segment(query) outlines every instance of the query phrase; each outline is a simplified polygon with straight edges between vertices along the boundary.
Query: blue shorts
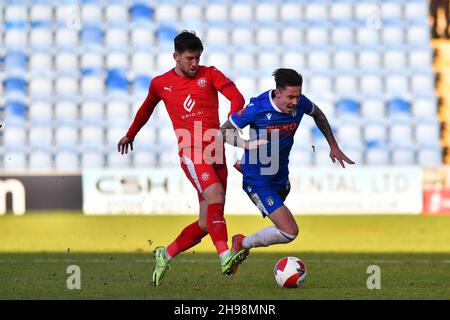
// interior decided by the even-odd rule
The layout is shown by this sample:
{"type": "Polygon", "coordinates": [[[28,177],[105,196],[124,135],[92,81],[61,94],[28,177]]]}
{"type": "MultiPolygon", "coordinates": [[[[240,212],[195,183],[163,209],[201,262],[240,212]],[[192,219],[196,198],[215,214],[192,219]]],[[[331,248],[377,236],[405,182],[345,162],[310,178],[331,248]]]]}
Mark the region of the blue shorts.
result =
{"type": "Polygon", "coordinates": [[[286,198],[290,191],[290,183],[288,179],[285,184],[281,185],[252,186],[248,184],[243,186],[243,189],[247,194],[252,201],[258,208],[263,216],[266,217],[279,208],[283,205],[286,198]]]}

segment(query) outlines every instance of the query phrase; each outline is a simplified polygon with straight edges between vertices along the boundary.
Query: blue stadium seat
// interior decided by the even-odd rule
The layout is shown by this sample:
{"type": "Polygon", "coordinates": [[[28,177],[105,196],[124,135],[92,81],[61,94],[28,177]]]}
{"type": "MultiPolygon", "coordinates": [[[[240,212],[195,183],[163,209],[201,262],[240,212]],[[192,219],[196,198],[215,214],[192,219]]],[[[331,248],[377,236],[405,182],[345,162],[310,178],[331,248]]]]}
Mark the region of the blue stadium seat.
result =
{"type": "Polygon", "coordinates": [[[178,33],[176,29],[171,26],[169,26],[161,25],[156,31],[156,37],[159,45],[162,46],[166,45],[169,46],[173,46],[173,40],[174,38],[177,34],[178,33]]]}
{"type": "Polygon", "coordinates": [[[26,80],[24,78],[12,77],[10,78],[6,78],[3,82],[4,90],[7,95],[10,92],[18,92],[24,95],[26,94],[26,90],[27,86],[26,80]]]}
{"type": "Polygon", "coordinates": [[[27,114],[27,108],[24,102],[16,101],[9,101],[11,102],[6,102],[5,109],[4,122],[7,122],[16,124],[24,123],[26,120],[27,114]]]}
{"type": "Polygon", "coordinates": [[[109,95],[119,95],[124,96],[127,94],[128,90],[128,82],[126,74],[124,70],[116,69],[111,69],[113,70],[109,70],[107,75],[106,82],[106,87],[109,91],[109,95]]]}
{"type": "Polygon", "coordinates": [[[389,101],[388,100],[387,107],[387,112],[390,118],[392,119],[396,119],[405,120],[410,119],[411,115],[411,106],[409,102],[405,100],[397,98],[389,101]]]}
{"type": "Polygon", "coordinates": [[[5,54],[4,63],[4,71],[6,76],[11,75],[9,76],[20,75],[24,75],[25,72],[27,67],[27,57],[25,53],[20,51],[18,52],[8,52],[5,54]]]}
{"type": "Polygon", "coordinates": [[[136,26],[137,25],[144,25],[152,23],[153,16],[154,14],[154,10],[151,6],[141,3],[137,3],[132,5],[131,6],[129,10],[129,11],[132,23],[136,26]]]}
{"type": "Polygon", "coordinates": [[[83,47],[85,50],[94,51],[102,51],[103,34],[102,30],[97,26],[91,26],[89,27],[84,27],[81,31],[81,43],[83,47]]]}
{"type": "Polygon", "coordinates": [[[339,118],[358,118],[360,113],[360,105],[357,101],[350,99],[342,99],[336,102],[336,108],[339,118]]]}

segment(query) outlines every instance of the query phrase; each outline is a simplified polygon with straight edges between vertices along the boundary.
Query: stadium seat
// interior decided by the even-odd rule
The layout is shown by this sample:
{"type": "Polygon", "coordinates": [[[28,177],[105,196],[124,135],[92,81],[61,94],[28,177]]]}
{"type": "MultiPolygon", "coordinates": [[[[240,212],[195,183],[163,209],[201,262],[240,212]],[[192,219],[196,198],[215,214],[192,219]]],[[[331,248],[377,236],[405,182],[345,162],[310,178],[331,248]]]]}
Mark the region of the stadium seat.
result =
{"type": "Polygon", "coordinates": [[[417,158],[418,158],[418,162],[417,164],[421,166],[428,167],[438,166],[442,165],[442,151],[440,147],[440,146],[436,147],[422,147],[418,149],[418,153],[417,158]]]}
{"type": "Polygon", "coordinates": [[[378,141],[370,141],[366,143],[366,150],[365,161],[367,165],[385,165],[389,164],[390,160],[390,153],[388,147],[384,144],[378,141]]]}
{"type": "Polygon", "coordinates": [[[106,129],[106,145],[110,148],[117,146],[118,141],[125,135],[128,130],[128,121],[122,121],[122,125],[115,125],[113,121],[112,125],[107,128],[106,129]]]}
{"type": "Polygon", "coordinates": [[[97,100],[86,100],[84,101],[83,101],[80,107],[80,113],[81,119],[83,123],[98,124],[103,120],[103,105],[101,101],[97,100]]]}
{"type": "Polygon", "coordinates": [[[364,72],[378,72],[381,67],[381,62],[380,53],[379,55],[376,51],[370,50],[361,50],[359,54],[359,68],[364,72]]]}
{"type": "Polygon", "coordinates": [[[351,21],[352,19],[352,4],[351,2],[343,1],[337,1],[330,4],[329,12],[330,18],[334,23],[339,22],[344,22],[351,21]]]}
{"type": "Polygon", "coordinates": [[[313,2],[309,2],[305,3],[304,14],[304,18],[306,21],[313,22],[323,22],[327,20],[327,7],[325,2],[319,1],[311,1],[313,2]]]}
{"type": "Polygon", "coordinates": [[[362,148],[362,140],[363,142],[361,128],[358,123],[357,118],[353,121],[341,121],[337,130],[337,134],[336,136],[338,141],[352,147],[358,148],[362,148]]]}
{"type": "Polygon", "coordinates": [[[428,73],[423,74],[417,73],[412,75],[411,80],[411,91],[415,93],[420,93],[421,96],[429,96],[431,97],[435,95],[434,74],[431,72],[428,73]]]}
{"type": "Polygon", "coordinates": [[[214,25],[207,29],[206,36],[206,42],[208,45],[208,47],[217,48],[224,48],[229,45],[229,35],[228,30],[224,25],[220,25],[214,26],[214,25]]]}
{"type": "Polygon", "coordinates": [[[88,76],[84,76],[81,80],[81,93],[84,99],[101,99],[103,95],[104,89],[104,84],[103,77],[94,75],[90,75],[88,76]]]}
{"type": "Polygon", "coordinates": [[[367,141],[378,141],[382,143],[386,143],[387,141],[387,132],[386,123],[381,120],[377,119],[375,119],[366,122],[363,127],[363,132],[364,140],[367,141]]]}
{"type": "Polygon", "coordinates": [[[86,147],[99,148],[103,146],[103,130],[101,127],[94,125],[88,125],[81,127],[80,132],[81,141],[81,145],[83,148],[86,147]]]}
{"type": "Polygon", "coordinates": [[[129,68],[128,63],[128,57],[127,53],[114,51],[107,54],[106,59],[106,68],[109,69],[121,69],[126,70],[129,68]]]}
{"type": "Polygon", "coordinates": [[[436,119],[437,111],[437,103],[436,98],[432,97],[433,98],[422,98],[414,99],[412,102],[412,106],[411,111],[413,115],[416,119],[428,119],[432,120],[436,119]]]}
{"type": "Polygon", "coordinates": [[[276,2],[275,4],[270,2],[261,2],[263,3],[259,3],[256,7],[255,15],[255,19],[256,21],[265,23],[266,22],[276,22],[278,17],[277,16],[277,12],[278,8],[276,2]]]}
{"type": "Polygon", "coordinates": [[[51,76],[52,66],[52,58],[51,54],[46,53],[42,52],[38,52],[36,53],[32,53],[29,58],[29,75],[33,78],[41,76],[45,77],[49,77],[51,76]]]}
{"type": "Polygon", "coordinates": [[[412,147],[414,143],[413,140],[413,126],[409,122],[405,121],[394,121],[390,124],[389,131],[389,141],[393,147],[399,146],[408,147],[412,147]]]}
{"type": "Polygon", "coordinates": [[[180,20],[186,22],[191,20],[198,21],[202,19],[202,7],[196,4],[191,3],[187,3],[180,8],[180,20]]]}
{"type": "Polygon", "coordinates": [[[105,167],[105,157],[102,151],[100,150],[92,149],[90,150],[84,150],[81,154],[80,165],[81,163],[81,169],[103,168],[105,167]]]}
{"type": "Polygon", "coordinates": [[[353,37],[353,33],[351,27],[351,26],[343,24],[332,28],[331,33],[331,42],[335,47],[342,48],[349,50],[352,46],[354,42],[353,37]]]}
{"type": "Polygon", "coordinates": [[[4,67],[5,76],[22,76],[25,74],[27,67],[27,57],[24,52],[18,51],[5,52],[3,68],[4,67]]]}
{"type": "Polygon", "coordinates": [[[26,145],[27,141],[27,133],[26,128],[23,127],[18,125],[12,125],[6,124],[2,127],[3,135],[3,146],[7,147],[24,146],[26,145]]]}
{"type": "Polygon", "coordinates": [[[265,51],[258,55],[257,56],[258,70],[264,74],[271,74],[274,70],[280,66],[279,61],[279,55],[274,52],[267,52],[265,51]]]}
{"type": "Polygon", "coordinates": [[[279,35],[278,31],[273,25],[269,25],[265,26],[260,25],[256,31],[255,29],[255,45],[261,48],[268,50],[275,51],[278,46],[278,41],[279,35]]]}
{"type": "Polygon", "coordinates": [[[30,34],[30,46],[33,51],[33,52],[40,51],[48,51],[51,49],[52,45],[52,39],[53,37],[52,32],[51,25],[46,26],[42,25],[40,27],[36,27],[31,29],[30,34]]]}
{"type": "Polygon", "coordinates": [[[118,4],[110,4],[106,6],[105,11],[105,16],[108,27],[109,28],[115,27],[118,28],[126,28],[128,20],[128,14],[126,5],[118,4]]]}
{"type": "Polygon", "coordinates": [[[280,13],[280,20],[284,22],[296,22],[301,20],[302,18],[302,3],[298,2],[282,2],[279,7],[280,13]]]}
{"type": "Polygon", "coordinates": [[[49,151],[45,151],[40,149],[41,150],[35,151],[29,154],[29,169],[36,172],[49,171],[53,169],[53,161],[51,153],[49,151]]]}
{"type": "MultiPolygon", "coordinates": [[[[149,123],[143,127],[142,127],[138,134],[135,138],[134,142],[134,146],[136,150],[150,150],[155,151],[157,143],[157,131],[158,131],[156,123],[149,123]]],[[[169,137],[174,136],[173,131],[169,137]]],[[[122,135],[126,134],[127,128],[122,135]]],[[[164,132],[169,133],[168,129],[164,132]]],[[[171,124],[166,124],[169,125],[171,124]]],[[[174,139],[169,139],[172,140],[174,139]]]]}
{"type": "Polygon", "coordinates": [[[36,100],[38,101],[31,101],[29,105],[28,114],[29,119],[30,123],[35,124],[43,124],[50,125],[52,120],[52,114],[53,112],[51,103],[47,101],[40,101],[36,100]]]}
{"type": "Polygon", "coordinates": [[[402,48],[405,42],[404,39],[404,33],[401,25],[389,25],[382,28],[382,38],[383,46],[386,48],[402,48]]]}
{"type": "MultiPolygon", "coordinates": [[[[131,18],[132,21],[134,26],[138,26],[138,25],[142,26],[150,24],[152,21],[154,13],[154,9],[150,6],[144,3],[136,3],[132,5],[131,6],[129,10],[131,18]]],[[[172,16],[171,19],[173,19],[172,16]]]]}
{"type": "Polygon", "coordinates": [[[30,18],[32,22],[32,23],[37,22],[51,22],[52,20],[52,6],[44,3],[39,3],[37,4],[33,4],[30,8],[30,18]]]}
{"type": "Polygon", "coordinates": [[[415,151],[413,148],[401,147],[397,147],[392,149],[391,154],[391,163],[394,165],[414,165],[416,161],[415,156],[415,151]]]}
{"type": "Polygon", "coordinates": [[[384,67],[386,70],[393,71],[398,71],[400,72],[405,70],[406,66],[406,53],[401,50],[389,50],[384,53],[384,67]]]}
{"type": "Polygon", "coordinates": [[[328,75],[324,74],[315,74],[317,75],[312,75],[310,78],[310,91],[313,92],[331,92],[333,89],[332,85],[332,81],[328,75]]]}
{"type": "Polygon", "coordinates": [[[427,2],[425,1],[419,0],[415,0],[413,1],[406,1],[404,4],[404,16],[407,23],[415,23],[419,22],[428,23],[427,18],[428,20],[428,15],[423,13],[428,13],[428,9],[427,2]]]}
{"type": "Polygon", "coordinates": [[[22,171],[26,170],[27,166],[27,161],[26,154],[22,151],[8,150],[3,153],[3,169],[7,171],[22,171]]]}
{"type": "Polygon", "coordinates": [[[405,100],[396,98],[398,99],[393,99],[387,102],[387,112],[390,118],[394,120],[409,120],[411,117],[411,106],[409,102],[405,100]]]}
{"type": "MultiPolygon", "coordinates": [[[[78,41],[78,34],[77,30],[64,28],[62,28],[55,31],[55,41],[56,47],[60,50],[74,52],[78,46],[79,42],[78,41]]],[[[97,39],[97,41],[101,42],[101,39],[97,39]]]]}
{"type": "Polygon", "coordinates": [[[104,36],[103,32],[100,28],[99,26],[84,26],[82,30],[80,35],[81,39],[81,43],[83,50],[85,50],[93,52],[101,52],[102,50],[102,45],[104,36]]]}
{"type": "Polygon", "coordinates": [[[13,29],[7,28],[4,37],[4,47],[8,50],[15,51],[13,50],[22,51],[26,50],[27,40],[27,34],[26,30],[21,28],[13,29]]]}
{"type": "Polygon", "coordinates": [[[356,29],[356,44],[362,49],[366,49],[366,50],[378,48],[377,47],[381,44],[380,39],[379,32],[377,29],[373,28],[363,27],[359,27],[361,28],[356,29]]]}
{"type": "Polygon", "coordinates": [[[336,102],[336,108],[338,116],[342,119],[354,119],[359,118],[360,109],[360,105],[357,101],[350,99],[342,99],[336,102]]]}
{"type": "Polygon", "coordinates": [[[416,141],[419,147],[426,146],[438,147],[440,144],[440,123],[435,119],[433,120],[421,120],[416,123],[414,132],[416,141]]]}
{"type": "Polygon", "coordinates": [[[281,43],[284,48],[293,49],[297,49],[299,46],[303,41],[303,32],[301,26],[298,24],[294,24],[290,23],[292,24],[288,24],[280,30],[281,34],[281,43]]]}
{"type": "Polygon", "coordinates": [[[385,81],[385,94],[390,98],[400,97],[404,97],[408,95],[409,89],[408,80],[406,75],[399,72],[400,73],[392,73],[386,76],[385,81]]]}
{"type": "Polygon", "coordinates": [[[356,67],[356,60],[355,56],[352,51],[346,50],[339,50],[334,53],[334,67],[335,71],[340,72],[344,71],[345,72],[353,71],[356,67]]]}
{"type": "Polygon", "coordinates": [[[208,65],[213,65],[223,72],[227,74],[230,69],[231,71],[231,59],[228,54],[222,51],[213,51],[209,52],[205,60],[208,65]]]}
{"type": "Polygon", "coordinates": [[[428,24],[423,24],[425,25],[412,25],[408,27],[407,32],[407,43],[413,48],[420,48],[427,47],[430,40],[430,33],[428,24]]]}
{"type": "Polygon", "coordinates": [[[79,67],[78,63],[78,59],[76,53],[66,52],[59,52],[55,57],[55,70],[58,76],[67,76],[76,77],[78,74],[79,67]]]}
{"type": "Polygon", "coordinates": [[[360,88],[361,92],[364,97],[381,97],[383,94],[383,81],[381,76],[376,74],[366,74],[362,76],[361,75],[360,84],[360,88]]]}
{"type": "Polygon", "coordinates": [[[253,31],[250,25],[244,24],[243,25],[239,25],[232,29],[230,34],[231,44],[237,46],[246,47],[253,44],[253,31]]]}
{"type": "Polygon", "coordinates": [[[79,168],[80,162],[78,153],[74,150],[59,150],[55,155],[55,169],[61,171],[71,171],[78,170],[79,168]]]}
{"type": "Polygon", "coordinates": [[[133,164],[135,168],[142,168],[155,167],[157,164],[157,157],[155,153],[151,151],[149,151],[143,150],[145,151],[138,150],[134,150],[133,153],[133,164]]]}
{"type": "Polygon", "coordinates": [[[114,29],[110,29],[105,32],[105,42],[106,48],[108,51],[113,50],[118,51],[122,51],[126,49],[128,45],[128,39],[127,30],[122,28],[112,28],[114,29]]]}
{"type": "Polygon", "coordinates": [[[78,116],[78,107],[76,103],[72,101],[68,101],[60,100],[54,105],[54,109],[55,119],[59,125],[68,124],[72,124],[76,123],[78,116]]]}
{"type": "Polygon", "coordinates": [[[78,143],[78,130],[76,126],[64,125],[59,125],[59,126],[55,128],[54,137],[55,144],[57,148],[70,147],[75,148],[73,147],[77,147],[78,143]]]}
{"type": "Polygon", "coordinates": [[[358,90],[357,80],[356,79],[354,75],[354,74],[349,73],[351,74],[342,74],[337,76],[335,80],[335,89],[336,93],[339,97],[348,98],[357,98],[358,90]]]}
{"type": "Polygon", "coordinates": [[[415,72],[428,72],[433,69],[432,68],[432,59],[433,61],[432,54],[430,48],[423,48],[425,49],[421,49],[411,50],[409,53],[409,61],[408,66],[415,72]]]}
{"type": "Polygon", "coordinates": [[[162,3],[155,7],[154,12],[154,18],[156,22],[160,22],[169,23],[167,24],[175,23],[179,20],[178,17],[177,6],[174,4],[166,3],[162,3]]]}
{"type": "Polygon", "coordinates": [[[209,22],[209,23],[213,23],[220,22],[218,23],[226,22],[228,17],[227,16],[228,9],[226,4],[218,2],[213,3],[209,4],[205,7],[205,20],[209,22]]]}
{"type": "Polygon", "coordinates": [[[311,71],[316,72],[323,71],[327,71],[329,70],[331,65],[330,56],[327,52],[317,50],[315,51],[311,51],[308,56],[308,66],[311,71]]]}
{"type": "Polygon", "coordinates": [[[180,164],[180,158],[178,155],[178,148],[175,146],[168,146],[162,148],[159,154],[159,165],[162,167],[172,167],[179,166],[180,164]]]}
{"type": "Polygon", "coordinates": [[[235,23],[238,22],[242,22],[247,23],[245,22],[253,21],[253,16],[252,11],[253,13],[252,5],[248,3],[232,3],[230,7],[230,20],[235,23]]]}
{"type": "Polygon", "coordinates": [[[120,153],[116,151],[118,150],[114,150],[107,154],[106,161],[106,166],[109,168],[129,168],[131,165],[131,159],[132,155],[130,153],[121,155],[123,154],[120,153]]]}
{"type": "Polygon", "coordinates": [[[287,68],[291,68],[300,72],[306,68],[305,57],[305,55],[299,52],[295,51],[291,51],[287,50],[289,51],[284,52],[281,57],[282,61],[281,65],[282,65],[287,68]]]}
{"type": "Polygon", "coordinates": [[[39,148],[44,147],[49,148],[52,144],[53,143],[52,138],[53,134],[52,133],[52,128],[49,126],[45,126],[39,125],[37,126],[33,126],[29,128],[29,144],[32,148],[35,147],[39,148]]]}
{"type": "Polygon", "coordinates": [[[400,1],[387,1],[382,3],[381,4],[381,15],[383,20],[394,21],[398,21],[402,19],[402,5],[400,1]]]}
{"type": "Polygon", "coordinates": [[[318,24],[316,25],[311,25],[306,31],[306,35],[305,39],[306,41],[306,45],[307,45],[314,49],[318,49],[325,50],[326,47],[329,42],[328,39],[328,32],[325,25],[323,24],[318,24]]]}
{"type": "Polygon", "coordinates": [[[131,36],[130,41],[131,45],[134,49],[145,50],[150,50],[155,43],[156,42],[153,30],[152,30],[148,28],[139,28],[131,30],[131,36]]]}
{"type": "Polygon", "coordinates": [[[256,69],[256,64],[254,55],[249,52],[241,51],[234,54],[233,53],[232,60],[233,69],[236,73],[236,71],[243,72],[251,72],[256,69]]]}
{"type": "Polygon", "coordinates": [[[56,96],[61,99],[76,99],[79,91],[78,88],[78,81],[72,77],[66,76],[62,76],[64,77],[60,77],[56,80],[55,85],[56,96]]]}
{"type": "Polygon", "coordinates": [[[83,4],[81,8],[81,16],[83,24],[83,25],[92,26],[98,26],[101,24],[102,20],[102,9],[101,5],[87,3],[89,4],[83,4]]]}
{"type": "Polygon", "coordinates": [[[161,24],[156,31],[156,36],[157,42],[159,46],[165,46],[173,50],[173,40],[174,38],[178,33],[176,29],[172,26],[162,25],[161,24]]]}
{"type": "Polygon", "coordinates": [[[292,150],[290,155],[289,156],[290,163],[295,163],[296,166],[308,166],[313,165],[313,155],[310,147],[308,148],[297,148],[292,150]]]}

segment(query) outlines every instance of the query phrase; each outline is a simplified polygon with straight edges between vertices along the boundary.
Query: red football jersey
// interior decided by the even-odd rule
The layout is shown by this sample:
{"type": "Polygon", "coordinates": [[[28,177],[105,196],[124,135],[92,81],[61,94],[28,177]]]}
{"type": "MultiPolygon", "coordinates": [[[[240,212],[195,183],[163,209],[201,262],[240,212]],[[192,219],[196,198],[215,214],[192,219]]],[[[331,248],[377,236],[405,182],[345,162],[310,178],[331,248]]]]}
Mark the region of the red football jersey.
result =
{"type": "Polygon", "coordinates": [[[154,78],[151,83],[148,96],[139,110],[134,121],[126,136],[133,138],[148,119],[159,101],[163,100],[177,135],[179,146],[184,147],[191,146],[203,148],[209,144],[215,139],[210,136],[203,137],[206,130],[219,128],[218,96],[218,92],[224,92],[225,89],[232,87],[233,89],[232,94],[237,90],[238,99],[230,99],[230,93],[224,95],[232,101],[230,114],[242,109],[244,104],[244,100],[242,96],[236,88],[233,82],[220,71],[214,67],[199,66],[198,70],[194,78],[184,77],[177,75],[174,69],[154,78]],[[190,133],[191,140],[181,139],[180,134],[185,136],[186,130],[190,133]]]}

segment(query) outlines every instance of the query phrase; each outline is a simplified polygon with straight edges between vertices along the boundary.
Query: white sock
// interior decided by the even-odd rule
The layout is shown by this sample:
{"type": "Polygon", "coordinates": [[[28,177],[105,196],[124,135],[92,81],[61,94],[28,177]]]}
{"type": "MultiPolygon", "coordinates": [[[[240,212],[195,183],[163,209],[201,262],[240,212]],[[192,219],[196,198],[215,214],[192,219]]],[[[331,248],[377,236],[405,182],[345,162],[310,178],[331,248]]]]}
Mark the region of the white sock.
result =
{"type": "Polygon", "coordinates": [[[245,237],[242,243],[243,248],[265,247],[274,244],[288,243],[294,240],[297,237],[286,233],[281,231],[274,226],[269,226],[254,233],[250,235],[245,237]]]}

